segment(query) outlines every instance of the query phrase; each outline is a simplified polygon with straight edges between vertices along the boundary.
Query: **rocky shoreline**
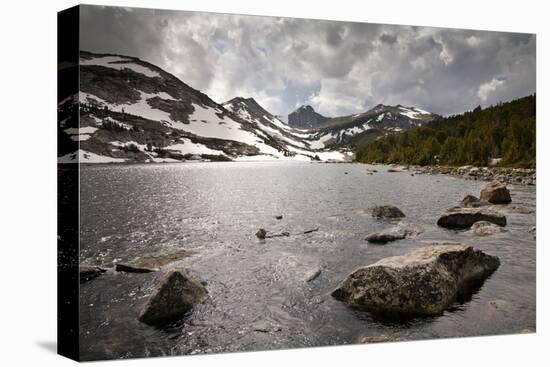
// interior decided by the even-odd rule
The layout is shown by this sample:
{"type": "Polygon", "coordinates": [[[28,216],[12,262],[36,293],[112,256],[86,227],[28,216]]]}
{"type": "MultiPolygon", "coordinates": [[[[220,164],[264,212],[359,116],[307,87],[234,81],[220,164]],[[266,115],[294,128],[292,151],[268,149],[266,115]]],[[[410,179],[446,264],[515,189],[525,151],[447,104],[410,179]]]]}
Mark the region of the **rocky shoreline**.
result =
{"type": "Polygon", "coordinates": [[[469,165],[457,167],[436,165],[434,166],[410,166],[400,166],[404,169],[414,174],[445,174],[459,177],[470,180],[497,181],[508,184],[523,185],[536,185],[536,169],[520,168],[496,167],[480,167],[469,165]]]}

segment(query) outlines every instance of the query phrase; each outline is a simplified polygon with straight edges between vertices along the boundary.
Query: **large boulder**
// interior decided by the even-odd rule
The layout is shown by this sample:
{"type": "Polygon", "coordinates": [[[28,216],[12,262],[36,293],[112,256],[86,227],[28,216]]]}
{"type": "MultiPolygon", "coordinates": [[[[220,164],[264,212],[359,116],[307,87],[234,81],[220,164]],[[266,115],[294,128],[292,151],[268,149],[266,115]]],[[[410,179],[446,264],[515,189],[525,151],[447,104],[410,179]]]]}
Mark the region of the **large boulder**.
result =
{"type": "Polygon", "coordinates": [[[371,214],[375,218],[389,218],[391,219],[396,218],[400,218],[405,217],[405,214],[398,208],[394,206],[390,205],[376,205],[366,209],[366,212],[371,214]]]}
{"type": "Polygon", "coordinates": [[[506,216],[498,212],[489,209],[479,208],[464,208],[456,207],[448,210],[441,216],[437,222],[437,225],[447,228],[456,229],[468,229],[475,223],[479,221],[487,221],[502,226],[506,226],[507,223],[506,216]]]}
{"type": "Polygon", "coordinates": [[[472,289],[497,269],[500,263],[498,258],[463,244],[441,244],[419,248],[405,255],[385,258],[369,266],[358,269],[351,274],[332,292],[332,296],[348,305],[376,313],[399,315],[436,315],[441,313],[452,303],[458,299],[471,293],[472,289]]]}
{"type": "Polygon", "coordinates": [[[486,201],[493,204],[507,204],[512,201],[509,190],[507,188],[504,184],[498,181],[494,181],[489,183],[481,190],[480,195],[480,201],[486,201]]]}
{"type": "Polygon", "coordinates": [[[208,297],[208,293],[205,287],[199,282],[193,279],[187,274],[178,270],[171,270],[163,277],[158,285],[155,289],[139,316],[140,321],[153,326],[162,327],[173,322],[181,320],[183,316],[197,304],[202,302],[208,297]]]}

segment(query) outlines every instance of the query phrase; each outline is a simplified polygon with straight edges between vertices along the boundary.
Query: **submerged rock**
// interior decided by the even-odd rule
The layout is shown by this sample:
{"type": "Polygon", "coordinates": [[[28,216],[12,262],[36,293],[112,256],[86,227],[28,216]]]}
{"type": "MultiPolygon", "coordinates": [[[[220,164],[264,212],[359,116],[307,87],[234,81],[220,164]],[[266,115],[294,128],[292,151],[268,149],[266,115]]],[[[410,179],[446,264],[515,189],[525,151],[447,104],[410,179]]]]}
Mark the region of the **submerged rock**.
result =
{"type": "Polygon", "coordinates": [[[107,271],[105,269],[98,266],[80,265],[79,267],[79,271],[80,283],[83,283],[89,281],[98,277],[107,271]]]}
{"type": "Polygon", "coordinates": [[[321,273],[321,269],[319,267],[318,269],[314,269],[308,276],[307,275],[306,282],[310,282],[316,279],[321,273]]]}
{"type": "Polygon", "coordinates": [[[405,238],[406,236],[402,231],[386,230],[388,231],[376,232],[370,234],[364,239],[371,243],[384,244],[405,238]]]}
{"type": "Polygon", "coordinates": [[[366,209],[366,212],[371,214],[375,218],[400,218],[405,217],[405,214],[398,208],[394,206],[390,205],[376,205],[366,209]]]}
{"type": "Polygon", "coordinates": [[[259,321],[255,323],[251,326],[251,327],[253,331],[268,333],[271,332],[277,332],[282,330],[281,326],[272,323],[267,321],[259,321]]]}
{"type": "Polygon", "coordinates": [[[486,205],[488,205],[488,204],[481,201],[480,200],[480,199],[474,196],[469,194],[468,196],[467,194],[461,202],[461,206],[464,207],[478,207],[486,205]]]}
{"type": "Polygon", "coordinates": [[[481,221],[474,223],[471,228],[471,230],[474,235],[481,236],[486,236],[493,235],[499,233],[506,232],[506,230],[500,226],[499,226],[487,221],[481,221]]]}
{"type": "Polygon", "coordinates": [[[494,204],[507,204],[512,201],[509,190],[507,188],[504,184],[498,181],[492,181],[483,188],[480,193],[480,200],[488,202],[494,204]]]}
{"type": "Polygon", "coordinates": [[[158,271],[162,267],[180,260],[193,254],[191,251],[184,249],[165,248],[155,252],[139,256],[129,261],[123,261],[115,263],[115,270],[119,272],[141,273],[145,273],[158,271]]]}
{"type": "Polygon", "coordinates": [[[369,234],[365,239],[366,240],[371,243],[382,244],[406,238],[406,237],[414,235],[418,235],[424,231],[423,227],[419,225],[409,224],[407,225],[399,226],[386,230],[369,234]]]}
{"type": "Polygon", "coordinates": [[[322,271],[322,265],[317,258],[313,257],[286,253],[281,253],[273,265],[273,275],[275,279],[282,280],[293,283],[297,282],[300,283],[308,283],[313,281],[319,277],[322,271]]]}
{"type": "Polygon", "coordinates": [[[178,321],[197,304],[202,302],[208,297],[208,293],[205,287],[200,282],[193,279],[183,272],[178,270],[171,270],[163,277],[140,314],[138,320],[152,326],[162,327],[173,322],[178,321]]]}
{"type": "Polygon", "coordinates": [[[528,214],[530,214],[534,212],[534,210],[528,208],[528,207],[517,205],[510,204],[506,205],[490,205],[488,209],[500,211],[507,213],[528,214]]]}
{"type": "Polygon", "coordinates": [[[332,296],[350,306],[361,308],[372,312],[403,315],[436,315],[441,313],[453,302],[461,296],[469,294],[473,286],[477,285],[497,269],[500,263],[498,258],[463,244],[443,244],[419,248],[402,256],[385,258],[371,265],[358,269],[351,274],[332,292],[332,296]]]}
{"type": "Polygon", "coordinates": [[[117,272],[138,273],[145,273],[154,272],[159,270],[158,268],[154,268],[144,267],[136,265],[132,265],[128,263],[116,263],[115,265],[115,269],[117,272]]]}
{"type": "Polygon", "coordinates": [[[265,235],[264,239],[265,238],[269,238],[284,237],[289,237],[290,235],[290,233],[285,231],[282,232],[277,234],[265,235]]]}
{"type": "Polygon", "coordinates": [[[402,341],[407,340],[401,336],[395,335],[379,334],[381,335],[364,336],[360,338],[359,337],[358,343],[365,344],[377,343],[386,342],[391,342],[402,341]]]}
{"type": "Polygon", "coordinates": [[[481,221],[487,221],[504,227],[507,223],[506,217],[502,214],[492,210],[481,208],[464,208],[456,207],[448,210],[441,216],[437,222],[437,225],[447,228],[456,229],[468,229],[475,223],[481,221]]]}
{"type": "Polygon", "coordinates": [[[512,305],[509,301],[498,299],[494,300],[492,300],[487,303],[487,307],[490,312],[500,311],[501,312],[509,312],[513,309],[512,305]]]}

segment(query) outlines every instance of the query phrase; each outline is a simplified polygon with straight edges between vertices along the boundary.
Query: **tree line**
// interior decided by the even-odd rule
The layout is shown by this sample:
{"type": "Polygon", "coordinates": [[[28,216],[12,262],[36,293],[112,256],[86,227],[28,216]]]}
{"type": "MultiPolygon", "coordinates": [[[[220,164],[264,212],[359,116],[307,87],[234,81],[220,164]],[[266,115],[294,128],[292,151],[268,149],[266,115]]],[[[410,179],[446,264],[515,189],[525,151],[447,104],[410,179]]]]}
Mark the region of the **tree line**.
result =
{"type": "Polygon", "coordinates": [[[526,97],[488,107],[483,109],[479,106],[472,111],[457,115],[441,118],[423,126],[399,133],[390,133],[373,141],[358,143],[356,151],[356,160],[365,163],[390,163],[424,165],[468,165],[485,166],[489,164],[491,159],[499,159],[497,165],[534,168],[536,161],[536,94],[526,97]]]}

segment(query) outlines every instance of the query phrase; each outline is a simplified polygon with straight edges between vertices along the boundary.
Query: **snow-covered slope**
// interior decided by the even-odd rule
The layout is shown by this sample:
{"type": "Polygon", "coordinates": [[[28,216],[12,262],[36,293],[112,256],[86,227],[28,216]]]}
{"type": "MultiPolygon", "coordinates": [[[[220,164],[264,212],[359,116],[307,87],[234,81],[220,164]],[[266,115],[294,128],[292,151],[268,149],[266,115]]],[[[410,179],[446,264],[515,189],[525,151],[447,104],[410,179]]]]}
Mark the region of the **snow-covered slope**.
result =
{"type": "MultiPolygon", "coordinates": [[[[290,126],[264,109],[252,98],[237,97],[220,105],[207,96],[156,66],[133,57],[118,55],[81,52],[79,69],[80,93],[69,96],[59,96],[59,162],[115,163],[148,162],[178,162],[186,160],[328,160],[351,160],[350,148],[354,138],[371,130],[384,133],[412,128],[432,120],[437,116],[414,107],[379,105],[365,113],[329,119],[323,118],[314,129],[298,129],[290,126]]],[[[307,113],[310,108],[303,107],[300,113],[307,113]]]]}
{"type": "Polygon", "coordinates": [[[347,116],[328,119],[315,129],[310,130],[302,136],[312,149],[317,149],[332,148],[346,146],[353,142],[354,138],[367,131],[381,135],[390,132],[396,132],[413,128],[432,121],[439,116],[415,107],[389,106],[380,104],[366,112],[347,116]]]}
{"type": "Polygon", "coordinates": [[[64,163],[80,161],[89,163],[124,162],[171,162],[192,159],[225,160],[261,160],[268,159],[289,160],[344,159],[344,154],[337,152],[314,151],[303,138],[294,134],[292,129],[265,110],[252,99],[236,98],[223,105],[216,103],[203,93],[190,87],[172,75],[153,65],[136,58],[118,55],[80,52],[80,92],[78,97],[63,98],[58,108],[62,111],[72,109],[78,100],[80,104],[80,127],[72,121],[70,126],[60,127],[59,133],[71,148],[60,153],[59,161],[64,163]]]}

